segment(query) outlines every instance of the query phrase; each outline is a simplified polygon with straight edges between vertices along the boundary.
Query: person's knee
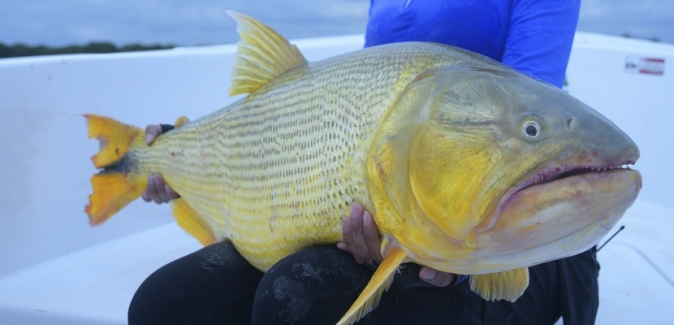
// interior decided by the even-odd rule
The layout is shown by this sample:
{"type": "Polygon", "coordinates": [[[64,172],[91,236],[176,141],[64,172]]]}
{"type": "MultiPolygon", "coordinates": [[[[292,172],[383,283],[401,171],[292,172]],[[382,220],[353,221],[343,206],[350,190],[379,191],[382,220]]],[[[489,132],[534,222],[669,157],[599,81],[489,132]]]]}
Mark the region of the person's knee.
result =
{"type": "Polygon", "coordinates": [[[284,258],[272,267],[262,279],[258,287],[253,308],[253,324],[268,324],[271,320],[317,324],[334,322],[333,318],[340,314],[341,302],[357,295],[367,283],[373,272],[369,267],[355,263],[353,257],[332,246],[320,246],[307,249],[284,258]]]}
{"type": "Polygon", "coordinates": [[[236,306],[242,301],[251,301],[262,274],[243,259],[230,242],[224,242],[211,245],[168,264],[157,270],[146,279],[137,290],[130,304],[128,312],[128,320],[130,324],[169,323],[192,322],[197,319],[202,320],[207,320],[222,312],[230,305],[236,306]]]}
{"type": "Polygon", "coordinates": [[[143,324],[156,323],[160,321],[170,313],[169,310],[174,310],[180,307],[180,302],[177,298],[181,295],[180,288],[172,281],[168,280],[172,271],[173,265],[169,264],[159,269],[146,278],[135,293],[130,303],[128,311],[128,323],[132,325],[135,324],[143,324]]]}

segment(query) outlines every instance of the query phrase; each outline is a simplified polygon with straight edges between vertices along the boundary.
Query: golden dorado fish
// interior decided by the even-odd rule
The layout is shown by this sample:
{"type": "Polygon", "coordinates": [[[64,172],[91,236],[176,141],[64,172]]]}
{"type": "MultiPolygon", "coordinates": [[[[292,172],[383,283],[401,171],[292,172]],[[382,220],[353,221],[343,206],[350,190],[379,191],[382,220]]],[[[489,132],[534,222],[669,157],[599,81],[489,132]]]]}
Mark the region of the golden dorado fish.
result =
{"type": "Polygon", "coordinates": [[[171,203],[177,223],[204,245],[227,240],[255,267],[265,272],[280,259],[312,245],[336,243],[342,239],[341,220],[353,202],[361,202],[373,215],[383,238],[382,251],[385,257],[372,279],[340,323],[353,323],[374,307],[401,263],[413,262],[447,272],[470,275],[471,289],[486,299],[517,299],[528,286],[528,266],[576,254],[598,243],[635,200],[641,187],[641,174],[625,166],[637,161],[640,151],[630,138],[603,116],[561,90],[531,78],[477,54],[440,44],[412,42],[378,46],[308,63],[296,47],[268,27],[245,15],[229,12],[238,21],[239,43],[229,93],[249,96],[192,123],[181,117],[173,130],[159,136],[151,146],[144,144],[145,131],[101,116],[87,115],[89,136],[99,138],[102,150],[91,159],[100,172],[92,177],[93,192],[86,210],[92,225],[99,225],[142,194],[150,174],[159,173],[181,197],[171,203]]]}

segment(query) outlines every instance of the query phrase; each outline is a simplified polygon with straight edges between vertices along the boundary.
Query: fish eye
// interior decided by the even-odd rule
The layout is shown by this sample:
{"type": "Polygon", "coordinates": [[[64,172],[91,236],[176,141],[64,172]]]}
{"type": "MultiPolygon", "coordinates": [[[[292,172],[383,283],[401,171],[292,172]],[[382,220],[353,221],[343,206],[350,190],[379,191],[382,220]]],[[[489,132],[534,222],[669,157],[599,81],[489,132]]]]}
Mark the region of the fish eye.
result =
{"type": "Polygon", "coordinates": [[[523,123],[522,127],[522,131],[525,137],[532,139],[535,139],[540,136],[541,132],[541,128],[539,123],[535,121],[530,120],[523,123]]]}

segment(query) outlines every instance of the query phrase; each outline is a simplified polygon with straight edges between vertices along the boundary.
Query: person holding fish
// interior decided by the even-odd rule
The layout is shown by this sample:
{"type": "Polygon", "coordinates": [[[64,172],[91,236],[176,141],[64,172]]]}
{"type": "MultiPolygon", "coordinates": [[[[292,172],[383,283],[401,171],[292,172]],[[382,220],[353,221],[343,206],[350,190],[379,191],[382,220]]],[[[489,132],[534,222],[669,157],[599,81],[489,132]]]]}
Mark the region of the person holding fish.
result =
{"type": "MultiPolygon", "coordinates": [[[[382,261],[381,240],[373,215],[358,203],[352,203],[351,215],[342,222],[343,240],[335,246],[320,246],[309,248],[284,258],[264,274],[249,264],[229,242],[215,243],[159,269],[142,284],[135,295],[129,309],[129,324],[333,324],[343,315],[373,274],[374,266],[382,261]]],[[[365,47],[405,41],[436,42],[455,46],[485,55],[523,73],[561,88],[563,83],[579,12],[579,0],[548,1],[525,0],[498,1],[372,0],[365,38],[365,47]]],[[[380,305],[357,324],[553,324],[562,316],[565,324],[593,324],[598,306],[598,266],[594,248],[578,255],[530,267],[529,287],[517,301],[487,301],[470,290],[464,276],[444,272],[410,263],[400,268],[388,293],[382,296],[380,305]]],[[[168,186],[160,175],[152,175],[142,196],[146,202],[165,203],[181,197],[168,186]]],[[[173,127],[165,125],[149,125],[147,129],[147,144],[173,127]]]]}

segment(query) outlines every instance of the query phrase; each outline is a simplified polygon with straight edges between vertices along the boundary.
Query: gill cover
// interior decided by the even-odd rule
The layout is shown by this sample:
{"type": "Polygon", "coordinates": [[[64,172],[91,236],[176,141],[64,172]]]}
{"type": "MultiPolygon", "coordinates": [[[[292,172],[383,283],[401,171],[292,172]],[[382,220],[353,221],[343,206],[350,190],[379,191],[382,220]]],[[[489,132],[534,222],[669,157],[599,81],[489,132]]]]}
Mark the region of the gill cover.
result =
{"type": "MultiPolygon", "coordinates": [[[[486,176],[492,174],[495,163],[501,159],[501,150],[496,127],[500,122],[502,108],[495,103],[492,94],[499,91],[487,74],[474,69],[449,67],[430,71],[408,86],[402,96],[393,105],[377,133],[368,167],[370,178],[374,180],[372,188],[378,215],[377,222],[384,232],[401,235],[402,224],[412,218],[420,222],[430,222],[441,228],[444,233],[455,241],[469,246],[474,245],[473,229],[481,223],[492,203],[485,200],[490,197],[485,191],[497,188],[494,183],[500,179],[486,176]]],[[[406,239],[395,237],[405,246],[406,239]]]]}

